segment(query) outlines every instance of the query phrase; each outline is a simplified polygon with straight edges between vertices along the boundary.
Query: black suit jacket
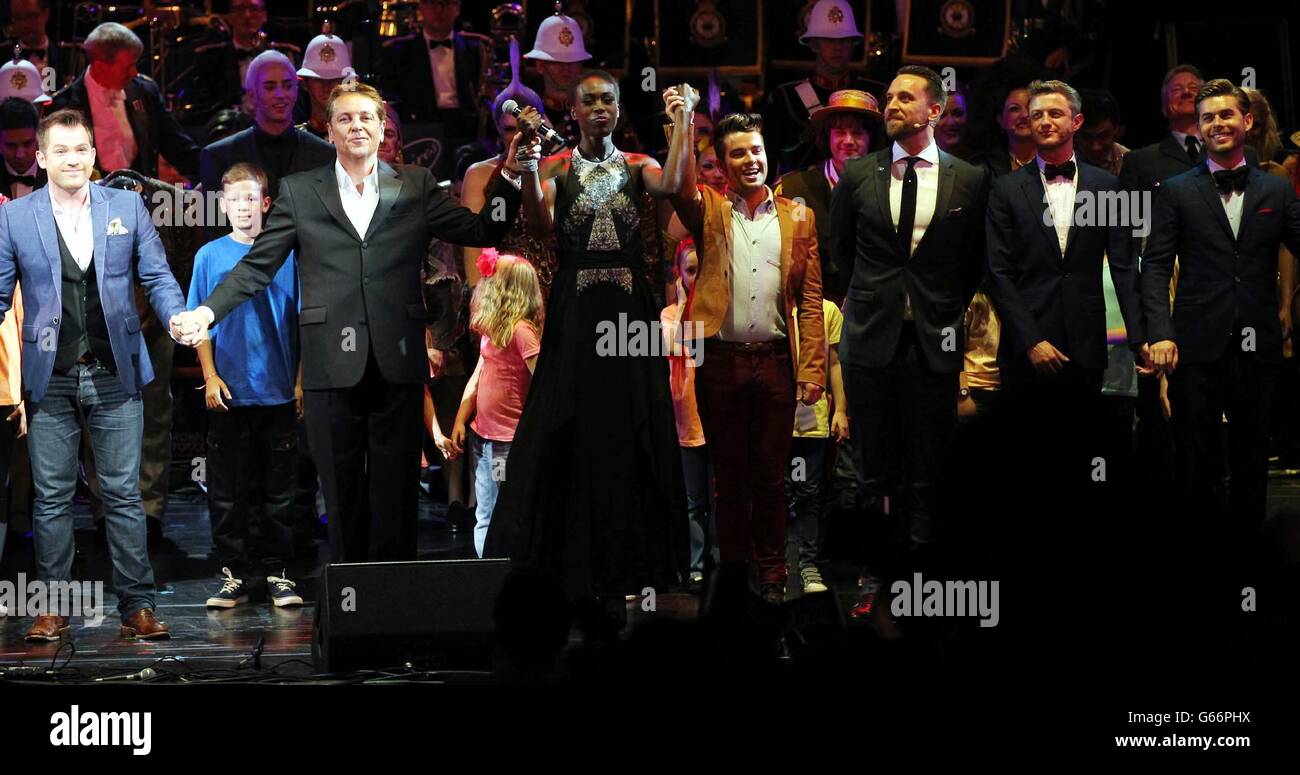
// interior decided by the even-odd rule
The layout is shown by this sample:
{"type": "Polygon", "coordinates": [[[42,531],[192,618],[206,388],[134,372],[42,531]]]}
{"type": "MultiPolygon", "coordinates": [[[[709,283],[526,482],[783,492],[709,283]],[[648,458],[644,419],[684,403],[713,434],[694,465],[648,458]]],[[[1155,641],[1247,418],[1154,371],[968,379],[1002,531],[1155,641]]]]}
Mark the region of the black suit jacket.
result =
{"type": "Polygon", "coordinates": [[[299,323],[304,390],[350,388],[361,382],[371,352],[388,383],[417,384],[427,381],[428,367],[424,344],[425,313],[419,276],[429,242],[434,237],[453,244],[479,246],[496,245],[509,229],[520,202],[519,191],[498,178],[487,188],[487,202],[503,196],[509,217],[495,221],[491,214],[499,208],[486,207],[477,215],[455,203],[426,168],[403,165],[394,168],[379,162],[379,201],[366,234],[358,235],[344,212],[333,165],[285,176],[265,227],[250,250],[204,302],[219,321],[235,307],[268,286],[291,251],[295,253],[301,289],[299,323]]]}
{"type": "Polygon", "coordinates": [[[909,295],[922,349],[930,368],[951,374],[963,370],[964,313],[981,280],[985,264],[984,214],[989,188],[986,171],[939,150],[939,178],[935,211],[921,242],[911,257],[903,255],[892,219],[889,198],[891,147],[848,162],[832,197],[831,216],[833,223],[832,254],[842,276],[849,277],[839,358],[847,365],[883,369],[895,353],[903,326],[904,294],[909,295]]]}
{"type": "MultiPolygon", "coordinates": [[[[383,81],[385,94],[403,121],[430,122],[438,118],[438,97],[429,56],[429,50],[422,31],[387,41],[383,47],[383,59],[385,66],[383,81]]],[[[453,41],[455,73],[461,123],[468,127],[477,112],[478,85],[482,76],[486,52],[482,36],[453,32],[453,41]]]]}
{"type": "MultiPolygon", "coordinates": [[[[126,113],[132,128],[138,151],[131,168],[148,177],[158,177],[158,153],[162,154],[170,164],[191,180],[196,180],[199,172],[198,161],[199,148],[166,108],[157,84],[146,76],[137,76],[125,85],[126,113]]],[[[73,83],[53,95],[50,110],[73,108],[83,112],[93,128],[93,115],[89,104],[85,81],[87,74],[83,72],[73,83]]]]}
{"type": "MultiPolygon", "coordinates": [[[[12,185],[16,177],[9,173],[7,165],[0,161],[0,192],[11,199],[14,198],[12,192],[12,185]]],[[[48,180],[46,171],[38,166],[34,175],[36,182],[32,189],[41,188],[47,184],[48,180]]]]}
{"type": "MultiPolygon", "coordinates": [[[[221,176],[235,163],[244,162],[256,164],[270,174],[256,140],[256,127],[251,127],[202,148],[199,156],[200,180],[205,191],[221,191],[221,176]]],[[[290,172],[300,172],[333,163],[337,156],[334,146],[306,131],[291,127],[288,131],[295,134],[297,146],[290,172]]],[[[269,180],[268,192],[277,191],[279,181],[273,177],[269,180]]]]}
{"type": "MultiPolygon", "coordinates": [[[[1101,370],[1107,367],[1106,314],[1102,275],[1103,259],[1107,257],[1131,347],[1145,342],[1141,321],[1140,291],[1132,227],[1105,224],[1079,225],[1077,216],[1071,224],[1063,256],[1054,224],[1049,226],[1050,216],[1037,161],[994,181],[989,198],[986,235],[989,272],[988,290],[1003,323],[999,360],[1027,364],[1026,350],[1045,340],[1067,355],[1078,367],[1101,370]]],[[[1108,211],[1103,192],[1117,192],[1118,179],[1106,171],[1085,163],[1077,164],[1077,194],[1092,193],[1093,213],[1099,217],[1108,211]]],[[[1083,201],[1076,195],[1076,216],[1083,201]]]]}
{"type": "Polygon", "coordinates": [[[1153,223],[1142,258],[1141,288],[1149,343],[1172,339],[1178,346],[1181,364],[1209,363],[1218,360],[1246,327],[1254,328],[1256,356],[1262,361],[1276,363],[1282,361],[1282,338],[1278,314],[1277,275],[1279,247],[1284,244],[1294,253],[1300,248],[1300,203],[1288,181],[1254,168],[1250,170],[1238,236],[1234,237],[1218,190],[1206,164],[1166,180],[1161,194],[1155,197],[1153,223]],[[1171,316],[1168,289],[1175,256],[1179,260],[1180,274],[1171,316]]]}

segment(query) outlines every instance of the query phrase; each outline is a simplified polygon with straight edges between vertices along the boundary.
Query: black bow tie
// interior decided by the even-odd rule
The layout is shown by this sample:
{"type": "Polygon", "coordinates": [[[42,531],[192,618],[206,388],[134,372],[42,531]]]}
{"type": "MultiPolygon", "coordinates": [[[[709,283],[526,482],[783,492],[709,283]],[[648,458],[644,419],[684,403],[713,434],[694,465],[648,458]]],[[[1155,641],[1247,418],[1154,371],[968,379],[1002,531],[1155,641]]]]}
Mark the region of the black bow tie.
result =
{"type": "Polygon", "coordinates": [[[1059,165],[1055,165],[1050,163],[1045,163],[1043,173],[1046,180],[1050,181],[1058,177],[1062,177],[1073,181],[1076,169],[1076,164],[1074,160],[1070,160],[1059,165]]]}
{"type": "Polygon", "coordinates": [[[21,183],[32,188],[37,188],[37,178],[33,175],[14,175],[9,177],[12,183],[21,183]]]}
{"type": "Polygon", "coordinates": [[[25,59],[29,59],[33,56],[43,59],[45,59],[47,49],[43,48],[38,49],[22,47],[20,56],[25,59]]]}
{"type": "Polygon", "coordinates": [[[452,43],[450,39],[442,40],[438,40],[438,41],[426,39],[430,50],[434,50],[438,48],[443,47],[450,49],[452,48],[452,43]]]}
{"type": "Polygon", "coordinates": [[[1249,171],[1249,167],[1243,165],[1232,170],[1219,170],[1212,173],[1216,185],[1222,195],[1228,195],[1234,192],[1245,192],[1249,171]]]}

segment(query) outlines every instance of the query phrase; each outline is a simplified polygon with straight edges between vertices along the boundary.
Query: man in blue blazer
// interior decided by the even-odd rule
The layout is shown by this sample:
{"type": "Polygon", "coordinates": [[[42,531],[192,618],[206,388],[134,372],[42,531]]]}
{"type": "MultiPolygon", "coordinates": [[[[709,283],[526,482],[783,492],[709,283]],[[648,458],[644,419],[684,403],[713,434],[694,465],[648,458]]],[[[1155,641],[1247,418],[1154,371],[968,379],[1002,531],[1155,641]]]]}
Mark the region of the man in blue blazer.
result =
{"type": "MultiPolygon", "coordinates": [[[[1169,396],[1178,451],[1178,494],[1183,504],[1181,522],[1194,525],[1198,516],[1223,529],[1210,545],[1231,546],[1238,571],[1248,571],[1245,548],[1256,539],[1266,513],[1268,416],[1275,368],[1282,363],[1282,335],[1279,317],[1278,278],[1280,246],[1300,251],[1300,203],[1288,181],[1247,164],[1244,138],[1254,124],[1247,95],[1230,81],[1217,78],[1204,84],[1197,96],[1198,126],[1207,151],[1206,161],[1166,181],[1155,203],[1152,231],[1143,254],[1141,283],[1147,336],[1154,365],[1169,375],[1169,396]],[[1171,314],[1168,289],[1175,258],[1179,264],[1179,276],[1171,314]],[[1225,445],[1223,418],[1228,418],[1225,445]]],[[[1238,594],[1242,586],[1234,582],[1223,587],[1238,594]]]]}
{"type": "MultiPolygon", "coordinates": [[[[38,128],[37,162],[48,172],[49,184],[0,209],[0,320],[10,310],[15,282],[21,281],[24,306],[22,333],[23,394],[29,416],[29,447],[35,492],[33,517],[39,578],[46,583],[71,581],[74,548],[71,506],[77,477],[78,450],[83,422],[90,435],[103,499],[123,638],[169,638],[168,628],[154,617],[155,583],[147,552],[145,518],[138,481],[143,423],[141,388],[154,378],[135,303],[135,277],[139,279],[160,319],[170,320],[184,308],[184,297],[168,266],[163,246],[138,194],[107,189],[89,183],[96,156],[92,132],[83,113],[62,109],[43,119],[38,128]]],[[[28,632],[28,640],[56,640],[68,632],[69,608],[52,599],[28,632]]]]}

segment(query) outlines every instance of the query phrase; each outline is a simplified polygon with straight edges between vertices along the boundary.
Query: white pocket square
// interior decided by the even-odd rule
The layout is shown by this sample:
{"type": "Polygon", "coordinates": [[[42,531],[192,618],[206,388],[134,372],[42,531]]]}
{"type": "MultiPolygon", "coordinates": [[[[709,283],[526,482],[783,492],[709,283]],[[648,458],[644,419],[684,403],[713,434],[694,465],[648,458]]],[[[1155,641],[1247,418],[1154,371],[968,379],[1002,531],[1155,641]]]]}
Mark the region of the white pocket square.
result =
{"type": "Polygon", "coordinates": [[[114,218],[108,225],[106,234],[109,236],[122,235],[128,234],[128,230],[123,226],[120,218],[114,218]]]}

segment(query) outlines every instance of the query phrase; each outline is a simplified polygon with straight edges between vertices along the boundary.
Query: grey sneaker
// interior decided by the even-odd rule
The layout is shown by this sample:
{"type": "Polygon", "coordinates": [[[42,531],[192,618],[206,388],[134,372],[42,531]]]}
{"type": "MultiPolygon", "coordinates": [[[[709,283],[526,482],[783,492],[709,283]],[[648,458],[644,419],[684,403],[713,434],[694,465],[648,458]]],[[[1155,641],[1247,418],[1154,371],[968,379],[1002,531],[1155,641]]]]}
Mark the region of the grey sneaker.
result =
{"type": "Polygon", "coordinates": [[[248,588],[243,580],[234,578],[229,568],[222,568],[225,577],[221,590],[206,600],[206,608],[233,608],[239,604],[248,602],[248,588]]]}
{"type": "Polygon", "coordinates": [[[278,607],[303,605],[303,600],[295,591],[295,583],[284,576],[284,570],[281,577],[270,576],[266,578],[269,595],[274,606],[278,607]]]}
{"type": "Polygon", "coordinates": [[[819,569],[815,566],[808,566],[800,570],[800,574],[804,593],[809,594],[827,592],[828,588],[824,583],[820,574],[819,569]]]}

